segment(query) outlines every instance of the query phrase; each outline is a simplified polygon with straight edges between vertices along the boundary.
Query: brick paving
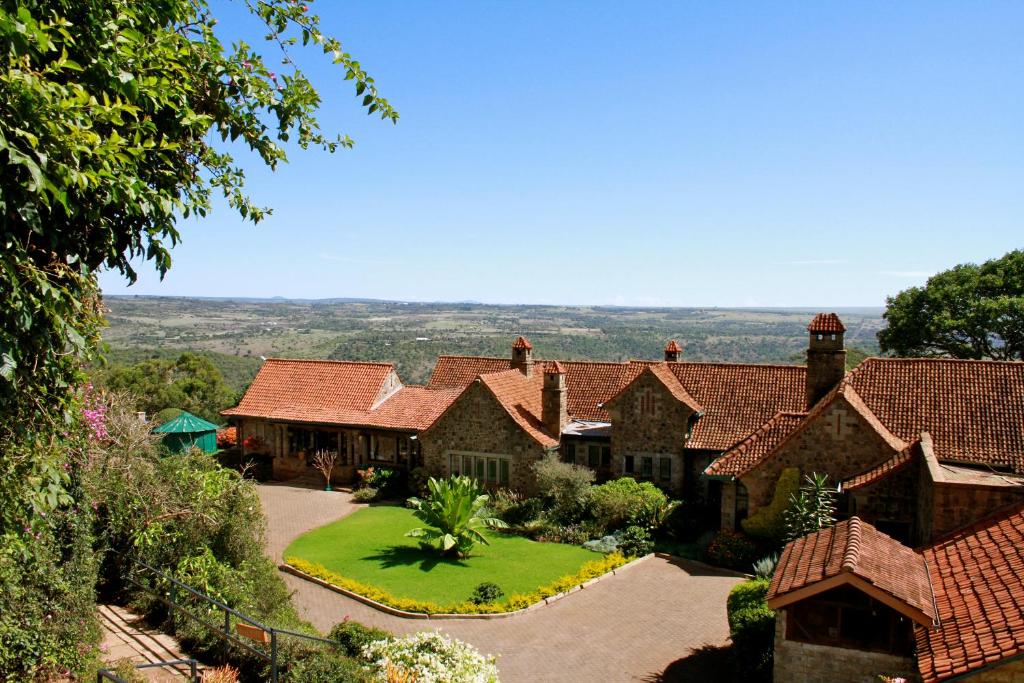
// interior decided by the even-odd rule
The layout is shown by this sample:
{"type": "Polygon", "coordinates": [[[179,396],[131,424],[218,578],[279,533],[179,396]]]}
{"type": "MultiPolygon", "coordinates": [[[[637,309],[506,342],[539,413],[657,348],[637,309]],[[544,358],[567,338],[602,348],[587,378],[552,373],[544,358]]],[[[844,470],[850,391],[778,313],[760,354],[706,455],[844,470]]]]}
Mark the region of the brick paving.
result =
{"type": "MultiPolygon", "coordinates": [[[[186,658],[176,640],[171,636],[149,628],[139,616],[121,606],[106,604],[98,605],[98,615],[103,631],[103,638],[101,649],[103,660],[112,665],[121,659],[127,659],[136,664],[145,664],[177,660],[186,658]]],[[[145,669],[141,673],[150,681],[157,683],[169,683],[189,680],[188,667],[184,665],[145,669]]]]}
{"type": "MultiPolygon", "coordinates": [[[[302,615],[324,632],[346,617],[399,634],[436,628],[473,645],[485,653],[497,655],[502,681],[655,681],[684,680],[673,675],[673,662],[728,643],[725,603],[729,590],[740,580],[737,575],[684,560],[652,558],[619,575],[613,576],[541,609],[515,617],[491,620],[458,619],[450,620],[403,619],[380,611],[289,574],[281,574],[294,593],[293,600],[302,615]]],[[[293,483],[260,485],[259,492],[268,519],[267,540],[268,554],[279,563],[284,548],[299,534],[344,516],[363,506],[352,503],[348,492],[325,492],[312,482],[293,483]]],[[[715,678],[720,672],[707,671],[706,679],[715,678]]],[[[691,666],[685,680],[694,680],[691,666]]]]}

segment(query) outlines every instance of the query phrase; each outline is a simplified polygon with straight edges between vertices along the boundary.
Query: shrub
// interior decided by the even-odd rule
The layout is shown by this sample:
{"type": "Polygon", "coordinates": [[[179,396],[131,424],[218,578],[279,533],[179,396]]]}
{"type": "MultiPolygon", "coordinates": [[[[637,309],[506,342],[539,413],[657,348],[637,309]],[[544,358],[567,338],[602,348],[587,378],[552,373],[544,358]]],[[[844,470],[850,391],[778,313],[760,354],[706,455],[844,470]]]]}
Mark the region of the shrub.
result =
{"type": "Polygon", "coordinates": [[[504,591],[496,584],[492,582],[481,582],[474,590],[469,600],[478,605],[488,603],[492,603],[504,596],[504,591]]]}
{"type": "Polygon", "coordinates": [[[736,585],[732,590],[727,600],[727,612],[738,675],[740,680],[770,681],[773,661],[775,614],[766,604],[765,599],[770,583],[766,578],[758,578],[736,585]]]}
{"type": "Polygon", "coordinates": [[[325,647],[306,653],[302,657],[290,658],[286,663],[284,680],[290,683],[367,683],[372,680],[372,675],[366,671],[362,662],[358,659],[344,656],[325,647]]]}
{"type": "Polygon", "coordinates": [[[588,541],[582,544],[584,548],[596,552],[607,553],[616,551],[619,547],[620,537],[616,535],[607,535],[601,538],[588,541]]]}
{"type": "Polygon", "coordinates": [[[780,545],[785,541],[787,534],[787,528],[785,518],[786,511],[790,504],[791,497],[799,490],[799,468],[785,468],[781,474],[776,484],[772,500],[770,504],[759,509],[751,516],[741,521],[741,528],[752,537],[775,544],[780,545]]]}
{"type": "Polygon", "coordinates": [[[770,580],[774,572],[780,556],[776,553],[765,557],[757,561],[753,565],[754,575],[759,578],[766,578],[770,580]]]}
{"type": "Polygon", "coordinates": [[[618,550],[627,557],[641,557],[651,552],[654,546],[653,540],[647,530],[639,526],[634,525],[626,528],[621,535],[618,550]]]}
{"type": "Polygon", "coordinates": [[[436,542],[441,554],[464,557],[476,543],[490,544],[482,532],[485,528],[505,528],[508,524],[485,511],[490,496],[482,493],[475,481],[465,476],[452,476],[447,479],[429,478],[430,497],[425,500],[410,497],[409,502],[413,507],[415,516],[427,526],[410,530],[405,536],[424,539],[428,542],[436,542]]]}
{"type": "Polygon", "coordinates": [[[409,471],[407,479],[407,487],[409,495],[423,497],[429,494],[428,482],[430,477],[429,472],[423,467],[417,467],[409,471]]]}
{"type": "Polygon", "coordinates": [[[592,488],[590,492],[590,510],[599,526],[609,531],[623,528],[635,524],[643,525],[649,523],[653,511],[667,505],[668,499],[662,491],[649,482],[638,482],[630,477],[623,477],[592,488]]]}
{"type": "Polygon", "coordinates": [[[353,492],[352,497],[352,501],[359,503],[370,503],[375,501],[378,499],[379,493],[377,489],[372,487],[362,487],[353,492]]]}
{"type": "Polygon", "coordinates": [[[787,540],[793,540],[834,524],[834,515],[836,507],[836,488],[828,484],[828,475],[816,473],[805,476],[805,481],[798,493],[791,496],[790,503],[784,515],[787,531],[787,540]]]}
{"type": "Polygon", "coordinates": [[[512,502],[506,505],[501,513],[496,511],[496,516],[501,518],[507,523],[512,526],[521,526],[539,518],[543,511],[543,502],[538,498],[526,498],[516,502],[512,502]]]}
{"type": "Polygon", "coordinates": [[[201,677],[201,683],[238,683],[239,679],[239,670],[229,665],[223,665],[214,668],[210,668],[203,671],[201,677]]]}
{"type": "Polygon", "coordinates": [[[541,460],[535,463],[533,467],[536,477],[538,495],[547,503],[550,519],[561,524],[569,524],[580,521],[587,514],[588,496],[596,474],[589,469],[561,461],[555,454],[549,454],[541,460]]]}
{"type": "Polygon", "coordinates": [[[338,642],[344,652],[353,657],[359,657],[364,647],[373,641],[384,640],[392,637],[392,633],[373,627],[369,627],[354,621],[350,621],[347,617],[343,621],[335,625],[331,630],[328,637],[334,641],[338,642]]]}
{"type": "Polygon", "coordinates": [[[747,569],[756,557],[757,549],[753,542],[741,533],[729,530],[722,530],[717,533],[707,549],[706,554],[707,560],[713,564],[733,569],[742,570],[747,569]]]}
{"type": "Polygon", "coordinates": [[[456,683],[498,683],[498,673],[495,657],[483,655],[470,645],[434,632],[423,632],[385,641],[377,641],[366,646],[363,651],[364,658],[369,661],[376,671],[378,681],[388,681],[388,672],[404,674],[419,683],[449,682],[456,683]]]}

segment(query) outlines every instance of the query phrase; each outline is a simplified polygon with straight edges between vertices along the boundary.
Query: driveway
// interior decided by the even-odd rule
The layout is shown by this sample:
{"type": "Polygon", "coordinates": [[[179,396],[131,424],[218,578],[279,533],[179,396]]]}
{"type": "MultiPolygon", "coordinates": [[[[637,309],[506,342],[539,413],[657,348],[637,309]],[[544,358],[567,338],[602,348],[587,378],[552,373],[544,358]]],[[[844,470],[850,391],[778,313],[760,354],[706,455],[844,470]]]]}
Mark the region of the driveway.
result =
{"type": "MultiPolygon", "coordinates": [[[[293,601],[301,614],[324,632],[346,617],[399,634],[436,628],[473,645],[485,653],[497,655],[502,681],[574,681],[693,680],[693,664],[707,660],[713,664],[707,668],[721,668],[722,657],[705,657],[708,652],[720,652],[728,637],[725,604],[728,592],[740,579],[734,574],[689,561],[654,558],[534,612],[503,619],[408,620],[390,615],[284,572],[283,578],[294,592],[293,601]],[[687,670],[685,677],[672,672],[687,670]]],[[[301,533],[342,517],[363,506],[351,502],[350,493],[325,492],[315,487],[289,483],[259,485],[259,492],[268,521],[267,552],[278,563],[286,546],[301,533]]],[[[722,671],[707,671],[701,680],[721,680],[722,671]]]]}

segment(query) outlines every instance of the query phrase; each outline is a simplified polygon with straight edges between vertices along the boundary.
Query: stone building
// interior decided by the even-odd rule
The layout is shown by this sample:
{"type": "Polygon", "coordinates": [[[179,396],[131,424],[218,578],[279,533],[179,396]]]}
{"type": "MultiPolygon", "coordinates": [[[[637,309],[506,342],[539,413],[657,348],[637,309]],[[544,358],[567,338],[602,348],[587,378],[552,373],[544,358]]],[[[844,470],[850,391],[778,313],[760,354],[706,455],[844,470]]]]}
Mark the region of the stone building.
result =
{"type": "Polygon", "coordinates": [[[798,683],[827,680],[870,683],[887,674],[925,683],[964,678],[991,683],[1024,681],[1024,506],[1018,502],[957,530],[938,537],[915,551],[855,517],[790,543],[782,553],[767,595],[768,605],[777,610],[774,655],[774,680],[798,683]]]}

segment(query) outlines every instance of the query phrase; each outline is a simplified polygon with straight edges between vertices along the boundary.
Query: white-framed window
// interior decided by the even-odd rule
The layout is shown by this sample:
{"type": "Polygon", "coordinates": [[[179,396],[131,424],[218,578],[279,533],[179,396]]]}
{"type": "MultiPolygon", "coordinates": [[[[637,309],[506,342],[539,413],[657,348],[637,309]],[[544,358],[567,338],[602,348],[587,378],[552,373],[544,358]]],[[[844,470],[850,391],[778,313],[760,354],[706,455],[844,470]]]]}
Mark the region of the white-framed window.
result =
{"type": "Polygon", "coordinates": [[[449,453],[449,467],[451,475],[464,475],[474,478],[480,483],[507,487],[510,483],[510,459],[506,456],[483,454],[449,453]]]}

